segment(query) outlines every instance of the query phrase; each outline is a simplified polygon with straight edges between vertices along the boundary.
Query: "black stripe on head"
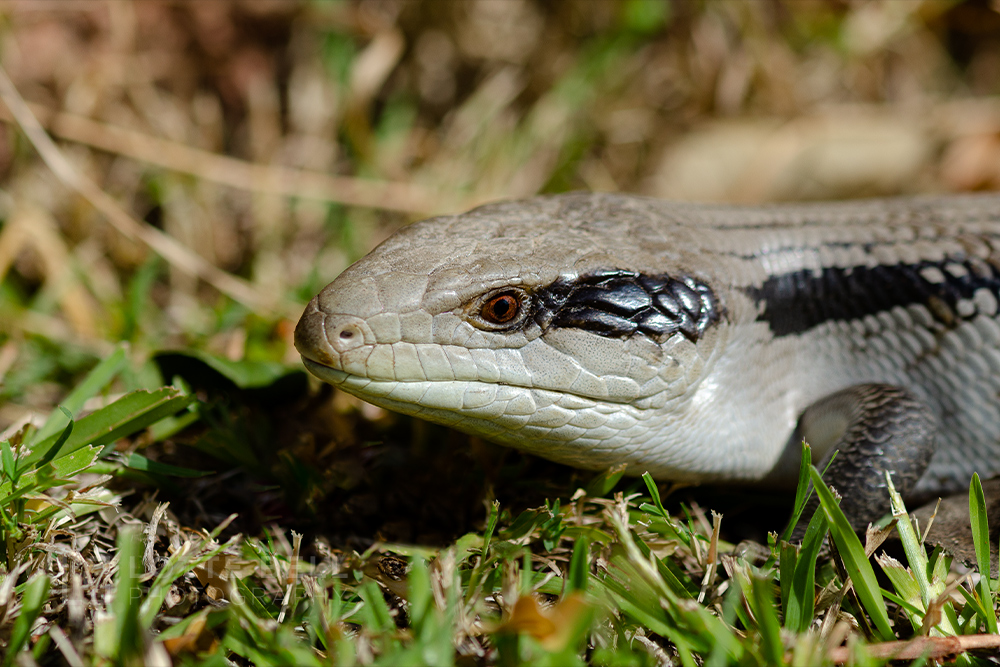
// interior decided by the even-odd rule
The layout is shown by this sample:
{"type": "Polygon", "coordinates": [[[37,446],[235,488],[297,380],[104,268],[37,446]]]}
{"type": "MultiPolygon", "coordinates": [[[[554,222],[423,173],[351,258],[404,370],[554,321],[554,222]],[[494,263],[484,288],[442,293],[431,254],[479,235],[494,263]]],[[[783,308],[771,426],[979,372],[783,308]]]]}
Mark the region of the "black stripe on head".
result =
{"type": "Polygon", "coordinates": [[[678,332],[693,341],[699,339],[711,325],[719,320],[722,310],[716,296],[706,284],[690,276],[646,275],[628,271],[610,270],[570,280],[560,280],[536,292],[537,303],[534,319],[544,329],[554,327],[583,329],[603,336],[624,338],[640,333],[660,342],[678,332]]]}
{"type": "MultiPolygon", "coordinates": [[[[840,268],[826,268],[821,271],[806,270],[772,276],[759,288],[749,288],[746,293],[764,308],[756,320],[767,322],[773,334],[779,336],[800,333],[831,320],[844,321],[858,319],[900,306],[919,304],[926,306],[941,328],[951,328],[980,314],[980,308],[972,299],[977,290],[986,289],[993,295],[993,304],[1000,296],[1000,273],[994,264],[979,260],[947,260],[940,261],[922,261],[918,263],[840,268]]],[[[993,311],[985,314],[995,316],[997,312],[994,304],[993,311]]]]}

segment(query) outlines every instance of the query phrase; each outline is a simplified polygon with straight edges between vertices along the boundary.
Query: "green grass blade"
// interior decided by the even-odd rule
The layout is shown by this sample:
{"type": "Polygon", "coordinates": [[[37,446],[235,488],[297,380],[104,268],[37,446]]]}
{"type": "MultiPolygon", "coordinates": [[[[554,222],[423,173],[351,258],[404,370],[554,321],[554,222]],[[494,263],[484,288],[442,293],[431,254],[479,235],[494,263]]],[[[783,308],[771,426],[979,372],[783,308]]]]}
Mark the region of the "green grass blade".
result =
{"type": "MultiPolygon", "coordinates": [[[[921,608],[926,610],[932,599],[944,591],[943,581],[933,587],[929,577],[929,563],[926,551],[921,543],[907,512],[903,500],[895,489],[891,476],[886,472],[887,487],[890,497],[893,516],[896,520],[896,528],[903,546],[910,567],[912,571],[912,577],[919,588],[919,598],[922,603],[921,608]]],[[[904,592],[897,587],[897,591],[906,598],[911,599],[904,592]]]]}
{"type": "Polygon", "coordinates": [[[175,416],[165,418],[153,425],[149,426],[149,433],[150,439],[154,442],[158,442],[170,438],[183,430],[201,418],[201,416],[197,410],[190,410],[185,412],[180,412],[175,416]]]}
{"type": "MultiPolygon", "coordinates": [[[[85,447],[50,462],[49,467],[36,469],[26,473],[19,478],[17,495],[22,495],[27,492],[42,491],[42,482],[47,479],[52,482],[46,475],[53,476],[60,479],[67,479],[87,469],[94,464],[100,453],[100,449],[92,447],[85,447]]],[[[0,482],[0,497],[9,500],[13,491],[10,481],[0,482]]]]}
{"type": "Polygon", "coordinates": [[[829,525],[824,512],[816,512],[810,521],[795,566],[787,603],[785,610],[785,627],[794,631],[803,632],[807,630],[813,618],[815,602],[815,579],[816,565],[829,525]]]}
{"type": "Polygon", "coordinates": [[[657,486],[650,473],[646,472],[641,476],[649,492],[657,512],[650,512],[653,513],[657,513],[662,517],[666,518],[669,516],[663,506],[657,486]]]}
{"type": "MultiPolygon", "coordinates": [[[[249,618],[272,620],[276,618],[277,612],[269,608],[270,607],[258,595],[266,595],[266,592],[258,588],[250,586],[247,582],[242,579],[237,578],[235,582],[235,586],[237,593],[235,596],[234,608],[239,609],[243,614],[249,618]]],[[[155,610],[150,614],[155,616],[155,610]]]]}
{"type": "Polygon", "coordinates": [[[391,613],[377,584],[369,579],[358,589],[358,593],[365,604],[357,615],[364,627],[383,633],[392,630],[395,626],[391,613]]]}
{"type": "Polygon", "coordinates": [[[166,464],[151,460],[138,454],[133,453],[124,459],[124,465],[128,468],[154,474],[169,476],[188,478],[196,478],[214,474],[214,471],[205,471],[197,470],[166,464]]]}
{"type": "MultiPolygon", "coordinates": [[[[882,588],[882,594],[884,598],[900,606],[905,611],[918,620],[922,619],[924,613],[919,607],[912,604],[899,595],[882,588]]],[[[915,623],[915,629],[919,629],[920,623],[915,623]]],[[[914,582],[914,589],[918,588],[914,582]]]]}
{"type": "Polygon", "coordinates": [[[303,372],[300,365],[290,365],[275,361],[267,361],[243,360],[235,361],[198,349],[188,349],[181,351],[163,352],[161,356],[169,355],[184,356],[196,359],[224,377],[241,389],[249,389],[269,387],[282,377],[303,372]]]}
{"type": "Polygon", "coordinates": [[[500,505],[499,501],[494,500],[489,509],[487,518],[486,527],[483,538],[478,561],[470,573],[469,584],[467,591],[467,597],[466,601],[470,601],[477,591],[479,587],[489,560],[489,554],[490,544],[496,529],[499,518],[500,509],[500,505]]]}
{"type": "Polygon", "coordinates": [[[987,613],[980,598],[975,596],[966,590],[963,586],[959,586],[956,590],[964,597],[969,607],[976,614],[983,618],[987,617],[987,613]]]}
{"type": "Polygon", "coordinates": [[[157,613],[168,594],[170,586],[178,579],[211,559],[228,547],[233,547],[233,541],[222,544],[213,544],[211,535],[196,543],[192,542],[185,543],[177,552],[173,553],[160,570],[148,588],[144,599],[138,607],[137,615],[139,626],[144,630],[151,628],[157,613]]]}
{"type": "Polygon", "coordinates": [[[0,445],[0,462],[2,462],[2,471],[5,478],[16,484],[18,478],[17,473],[17,467],[14,456],[13,451],[9,442],[5,440],[0,445]]]}
{"type": "Polygon", "coordinates": [[[481,555],[484,560],[487,557],[491,540],[495,531],[499,516],[500,505],[499,501],[494,500],[489,510],[487,520],[486,529],[484,535],[481,555]]]}
{"type": "Polygon", "coordinates": [[[810,475],[822,509],[830,526],[831,535],[844,562],[848,575],[853,583],[859,600],[869,615],[881,640],[890,641],[895,638],[891,628],[886,607],[873,569],[858,537],[837,503],[831,490],[823,481],[819,471],[814,467],[810,467],[810,475]]]}
{"type": "Polygon", "coordinates": [[[569,571],[569,575],[567,579],[567,592],[578,591],[582,592],[586,590],[588,579],[589,581],[589,542],[585,539],[579,539],[575,542],[570,564],[569,571]]]}
{"type": "Polygon", "coordinates": [[[774,607],[771,580],[755,576],[752,580],[751,588],[754,610],[758,624],[758,629],[761,639],[761,644],[766,662],[771,665],[779,665],[784,664],[784,650],[780,634],[780,625],[778,621],[777,613],[774,607]]]}
{"type": "Polygon", "coordinates": [[[142,591],[139,585],[139,575],[143,568],[141,559],[142,543],[139,531],[132,529],[126,529],[119,533],[118,542],[118,556],[119,560],[114,597],[111,608],[114,615],[117,643],[115,652],[120,663],[129,664],[140,664],[143,654],[143,643],[139,617],[140,604],[142,591]]]}
{"type": "Polygon", "coordinates": [[[670,559],[662,559],[653,554],[648,546],[633,531],[632,536],[637,547],[645,558],[655,562],[659,575],[668,586],[671,592],[681,597],[693,598],[697,597],[700,586],[670,559]]]}
{"type": "Polygon", "coordinates": [[[794,577],[795,567],[797,560],[798,552],[795,546],[787,542],[780,542],[778,579],[780,587],[781,599],[781,608],[785,613],[786,624],[787,622],[787,614],[789,598],[791,591],[791,584],[794,577]]]}
{"type": "Polygon", "coordinates": [[[998,626],[993,595],[990,588],[991,571],[990,564],[990,550],[989,531],[985,497],[981,482],[978,473],[974,473],[971,481],[969,495],[969,506],[971,527],[978,568],[980,573],[979,593],[985,613],[984,621],[988,632],[992,634],[998,634],[998,626]]]}
{"type": "Polygon", "coordinates": [[[890,581],[897,594],[890,596],[885,591],[882,596],[887,597],[904,607],[915,630],[919,630],[926,612],[927,607],[922,597],[920,588],[913,571],[895,559],[883,553],[875,556],[876,561],[890,581]]]}
{"type": "MultiPolygon", "coordinates": [[[[62,447],[68,454],[87,445],[106,445],[141,430],[165,417],[175,414],[195,402],[196,396],[185,394],[173,387],[165,387],[154,391],[140,390],[129,393],[111,404],[77,420],[72,432],[62,447]]],[[[24,461],[32,463],[42,460],[57,443],[59,436],[54,435],[33,445],[32,452],[24,461]]]]}
{"type": "Polygon", "coordinates": [[[58,406],[59,410],[64,413],[68,420],[68,423],[54,443],[39,460],[36,467],[40,467],[53,460],[60,451],[65,443],[71,435],[75,425],[70,412],[64,406],[58,406]]]}
{"type": "Polygon", "coordinates": [[[144,315],[152,309],[153,299],[150,294],[158,274],[162,268],[164,263],[159,256],[151,254],[149,258],[139,267],[128,282],[127,299],[123,309],[124,322],[121,337],[125,340],[132,340],[140,328],[140,322],[145,322],[144,315]]]}
{"type": "MultiPolygon", "coordinates": [[[[103,389],[112,382],[126,365],[128,345],[123,343],[118,346],[113,353],[94,367],[81,383],[77,385],[63,401],[61,405],[68,410],[70,419],[81,410],[86,401],[95,396],[103,389]]],[[[54,411],[28,444],[33,445],[53,436],[65,427],[64,414],[54,411]]]]}
{"type": "Polygon", "coordinates": [[[18,655],[27,644],[30,637],[32,627],[40,614],[48,597],[50,580],[45,574],[36,574],[28,583],[23,593],[21,610],[15,621],[14,626],[6,647],[6,651],[3,661],[3,666],[7,667],[14,664],[18,655]]]}
{"type": "Polygon", "coordinates": [[[742,594],[738,579],[733,579],[730,588],[725,594],[720,622],[709,626],[714,635],[715,643],[710,654],[704,663],[705,667],[722,667],[736,662],[742,655],[741,645],[735,641],[730,629],[737,615],[737,610],[742,608],[742,594]]]}
{"type": "Polygon", "coordinates": [[[420,555],[411,558],[407,589],[407,600],[409,604],[409,609],[408,613],[411,625],[418,634],[425,628],[425,621],[429,611],[433,608],[430,576],[426,562],[420,555]]]}
{"type": "Polygon", "coordinates": [[[586,492],[589,497],[604,497],[615,487],[624,475],[627,467],[624,463],[613,467],[602,472],[589,481],[585,488],[586,492]]]}
{"type": "Polygon", "coordinates": [[[811,447],[803,440],[801,447],[801,451],[800,466],[795,499],[793,506],[793,513],[788,524],[782,534],[782,539],[788,542],[803,512],[810,493],[810,480],[809,471],[812,465],[811,454],[811,447]]]}

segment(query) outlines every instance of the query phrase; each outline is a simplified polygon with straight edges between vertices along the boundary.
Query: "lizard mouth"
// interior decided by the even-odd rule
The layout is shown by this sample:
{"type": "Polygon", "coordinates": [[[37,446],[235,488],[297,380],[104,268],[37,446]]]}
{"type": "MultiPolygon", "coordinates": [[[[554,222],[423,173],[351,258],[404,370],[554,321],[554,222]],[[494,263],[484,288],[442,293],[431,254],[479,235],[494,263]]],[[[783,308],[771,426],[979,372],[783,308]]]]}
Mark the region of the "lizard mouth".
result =
{"type": "Polygon", "coordinates": [[[506,414],[519,414],[527,415],[537,410],[536,402],[531,396],[531,390],[514,386],[476,381],[459,380],[441,381],[413,380],[380,380],[339,370],[304,357],[303,362],[307,370],[320,379],[369,402],[403,413],[426,416],[430,413],[450,413],[454,415],[448,422],[460,421],[464,414],[496,419],[506,414]],[[510,411],[511,404],[524,403],[510,411]]]}
{"type": "Polygon", "coordinates": [[[642,411],[628,404],[622,405],[559,391],[472,380],[378,380],[335,369],[303,356],[304,365],[310,373],[341,390],[382,408],[434,422],[502,444],[528,450],[571,465],[601,468],[621,461],[623,455],[615,442],[620,435],[642,421],[642,411]]]}
{"type": "Polygon", "coordinates": [[[338,385],[342,383],[350,374],[309,358],[303,354],[301,358],[304,365],[308,372],[320,379],[329,383],[338,385]]]}
{"type": "Polygon", "coordinates": [[[630,399],[590,395],[565,389],[539,386],[524,386],[507,382],[468,379],[456,380],[398,379],[381,379],[344,371],[302,355],[302,360],[306,370],[319,379],[367,401],[406,414],[424,414],[426,410],[444,410],[468,414],[477,413],[496,401],[518,405],[498,414],[528,414],[536,409],[536,405],[569,404],[574,409],[589,409],[602,404],[609,410],[637,409],[630,399]],[[392,408],[384,404],[392,400],[392,408]]]}

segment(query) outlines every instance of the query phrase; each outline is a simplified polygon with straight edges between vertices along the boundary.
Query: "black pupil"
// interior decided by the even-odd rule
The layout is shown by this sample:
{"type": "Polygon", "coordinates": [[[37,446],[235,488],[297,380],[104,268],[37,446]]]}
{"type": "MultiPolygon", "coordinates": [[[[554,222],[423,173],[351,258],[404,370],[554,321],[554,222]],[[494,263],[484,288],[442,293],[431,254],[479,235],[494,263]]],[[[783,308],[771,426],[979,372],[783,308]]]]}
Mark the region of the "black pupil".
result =
{"type": "Polygon", "coordinates": [[[494,318],[502,322],[507,320],[512,316],[515,305],[512,297],[508,295],[504,295],[497,298],[493,301],[491,310],[494,318]]]}

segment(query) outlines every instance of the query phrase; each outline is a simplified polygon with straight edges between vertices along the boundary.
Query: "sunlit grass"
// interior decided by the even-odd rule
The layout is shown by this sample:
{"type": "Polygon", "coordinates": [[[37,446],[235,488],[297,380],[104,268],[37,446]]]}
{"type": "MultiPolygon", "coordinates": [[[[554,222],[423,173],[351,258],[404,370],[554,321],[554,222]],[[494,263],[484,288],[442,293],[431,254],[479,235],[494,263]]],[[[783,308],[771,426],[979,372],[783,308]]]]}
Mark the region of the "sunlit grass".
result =
{"type": "MultiPolygon", "coordinates": [[[[610,665],[659,664],[665,656],[682,664],[815,664],[879,662],[911,647],[883,643],[923,637],[925,655],[946,655],[956,650],[946,639],[996,632],[996,582],[986,575],[974,586],[968,576],[948,583],[949,559],[937,548],[929,556],[898,497],[893,495],[894,515],[908,563],[875,553],[891,528],[869,533],[866,550],[814,468],[807,469],[820,501],[801,546],[772,537],[769,556],[756,563],[734,555],[713,527],[689,514],[681,520],[666,512],[656,484],[646,476],[647,495],[601,497],[621,479],[620,471],[598,475],[574,496],[525,511],[501,524],[499,503],[490,506],[482,532],[469,534],[448,547],[415,549],[389,544],[360,553],[326,551],[324,558],[302,558],[299,534],[263,540],[237,535],[219,541],[228,520],[211,532],[186,531],[168,521],[162,504],[149,521],[109,523],[95,511],[119,501],[104,485],[130,470],[155,475],[198,474],[111,450],[107,445],[144,429],[175,432],[166,426],[202,409],[194,396],[166,387],[129,393],[80,419],[70,420],[71,410],[54,412],[49,424],[2,443],[0,525],[5,548],[0,586],[7,608],[0,629],[7,647],[5,664],[13,664],[24,651],[41,660],[58,652],[70,663],[142,664],[171,659],[182,664],[240,657],[256,664],[451,664],[468,659],[491,664],[610,665]],[[82,597],[102,601],[94,611],[92,636],[71,638],[56,612],[82,597]],[[115,558],[74,555],[72,538],[91,530],[115,538],[115,558]],[[82,493],[76,491],[82,475],[95,468],[107,474],[82,493]],[[177,601],[182,590],[199,591],[185,605],[177,601]],[[821,554],[824,543],[834,547],[832,556],[821,554]],[[878,583],[881,570],[893,590],[878,583]],[[155,538],[167,526],[167,541],[155,538]]],[[[64,403],[77,408],[112,384],[129,360],[122,348],[90,373],[64,403]]],[[[988,567],[988,528],[981,485],[973,478],[969,497],[980,567],[988,567]]],[[[959,663],[971,664],[975,659],[960,653],[959,663]]]]}

